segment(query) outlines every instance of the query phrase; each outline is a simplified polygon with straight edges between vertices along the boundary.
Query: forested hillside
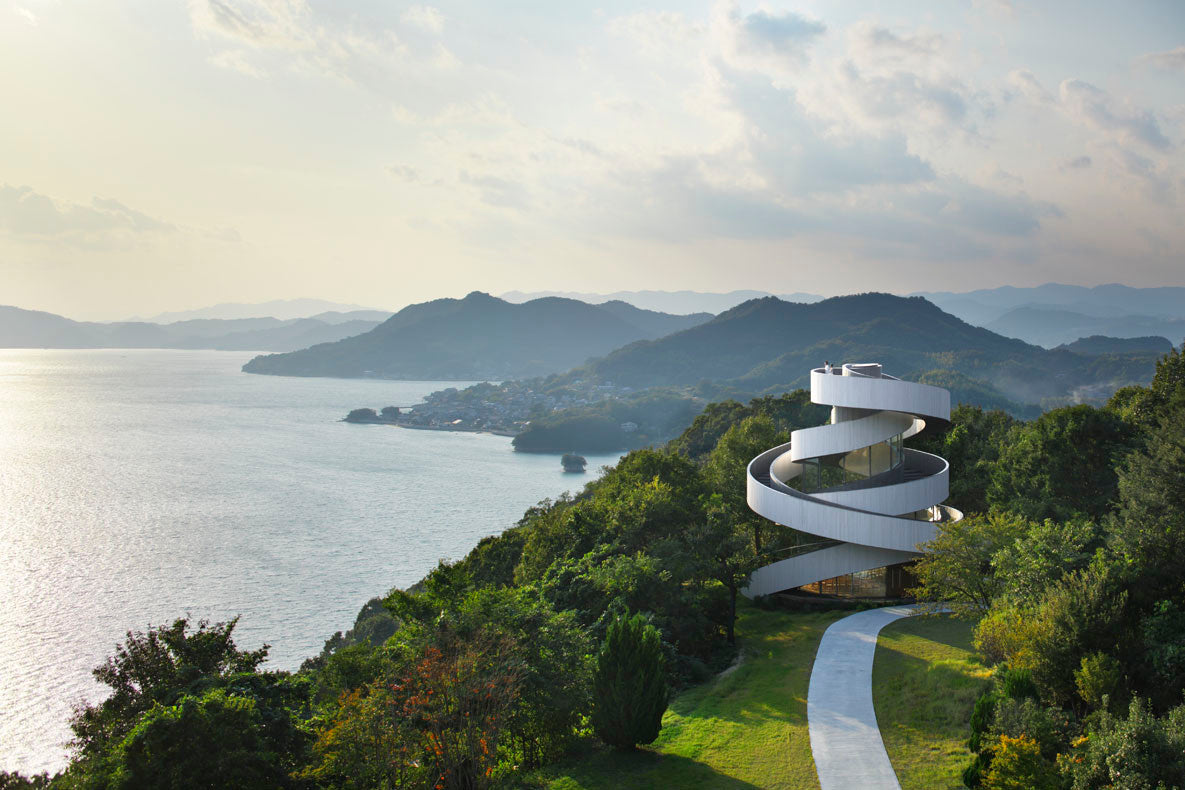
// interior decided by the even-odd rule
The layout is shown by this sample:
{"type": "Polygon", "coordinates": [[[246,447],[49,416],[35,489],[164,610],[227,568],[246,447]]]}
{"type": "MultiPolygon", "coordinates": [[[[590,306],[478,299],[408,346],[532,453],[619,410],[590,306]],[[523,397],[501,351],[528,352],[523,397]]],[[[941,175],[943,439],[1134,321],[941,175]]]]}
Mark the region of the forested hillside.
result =
{"type": "Polygon", "coordinates": [[[516,305],[477,291],[461,299],[442,299],[409,306],[365,334],[288,353],[256,357],[243,367],[245,372],[297,376],[363,377],[430,380],[464,380],[522,378],[560,372],[626,344],[684,329],[711,318],[705,314],[678,316],[641,310],[619,301],[597,306],[574,300],[550,297],[516,305]]]}
{"type": "MultiPolygon", "coordinates": [[[[182,621],[133,634],[95,675],[113,694],[78,710],[71,766],[57,778],[2,777],[8,787],[89,788],[206,785],[254,788],[509,787],[534,767],[553,763],[593,736],[621,747],[655,738],[654,720],[639,728],[626,710],[630,673],[607,679],[610,662],[648,654],[637,670],[676,688],[701,683],[735,656],[736,598],[749,573],[804,537],[754,515],[745,504],[745,465],[754,455],[827,416],[800,391],[750,402],[712,404],[667,448],[634,451],[577,496],[542,502],[512,527],[483,540],[459,563],[442,563],[411,590],[395,590],[365,606],[350,632],[334,635],[296,674],[265,669],[266,649],[243,651],[233,641],[234,625],[182,621]],[[618,649],[632,633],[641,652],[618,649]]],[[[1105,407],[1070,406],[1025,423],[1002,412],[962,406],[945,431],[925,433],[910,443],[944,454],[952,463],[951,503],[969,513],[961,522],[947,522],[918,568],[920,594],[978,620],[976,647],[998,666],[996,686],[975,706],[967,782],[988,788],[1148,788],[1180,786],[1184,775],[1185,597],[1180,579],[1185,542],[1185,356],[1175,351],[1161,360],[1151,386],[1122,389],[1105,407]]]]}
{"type": "Polygon", "coordinates": [[[951,504],[969,511],[964,521],[944,523],[917,567],[922,597],[946,602],[975,624],[975,647],[995,668],[994,682],[979,699],[969,722],[971,752],[963,779],[969,788],[1185,788],[1185,589],[1180,578],[1185,559],[1185,355],[1175,351],[1162,358],[1151,386],[1120,389],[1104,409],[1080,406],[1052,411],[1027,424],[973,410],[958,410],[945,434],[928,438],[929,447],[948,456],[952,470],[951,504]]]}
{"type": "Polygon", "coordinates": [[[1088,359],[1068,351],[1051,351],[968,324],[922,298],[873,293],[828,299],[811,304],[788,303],[771,297],[749,301],[706,323],[654,341],[635,343],[575,371],[570,374],[635,387],[662,385],[693,386],[706,381],[757,394],[807,385],[809,370],[825,362],[877,361],[896,375],[914,378],[934,369],[958,372],[998,391],[996,396],[1031,405],[1048,398],[1071,397],[1079,387],[1117,386],[1151,379],[1156,352],[1103,355],[1088,359]]]}

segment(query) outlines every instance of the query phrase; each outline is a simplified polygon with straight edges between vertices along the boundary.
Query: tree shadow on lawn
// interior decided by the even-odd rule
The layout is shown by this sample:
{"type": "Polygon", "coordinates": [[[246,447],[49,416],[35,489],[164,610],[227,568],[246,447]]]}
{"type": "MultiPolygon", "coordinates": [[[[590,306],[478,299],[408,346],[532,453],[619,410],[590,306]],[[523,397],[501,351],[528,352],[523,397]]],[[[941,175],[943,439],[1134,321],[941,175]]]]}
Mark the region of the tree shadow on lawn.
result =
{"type": "Polygon", "coordinates": [[[747,656],[742,664],[726,676],[719,676],[681,694],[672,701],[670,710],[679,716],[688,719],[716,719],[748,725],[764,721],[775,721],[790,725],[806,723],[806,698],[810,675],[822,632],[830,622],[797,622],[788,619],[777,633],[759,632],[741,640],[741,645],[747,656]]]}
{"type": "Polygon", "coordinates": [[[974,653],[970,621],[958,619],[949,614],[921,614],[892,622],[882,629],[878,642],[878,646],[886,646],[886,642],[890,643],[911,637],[915,637],[956,649],[974,653]]]}
{"type": "Polygon", "coordinates": [[[883,727],[889,725],[908,728],[930,737],[963,737],[975,700],[988,684],[987,679],[970,674],[978,667],[977,662],[956,657],[931,661],[905,653],[882,643],[879,647],[873,673],[873,695],[878,719],[883,727]]]}
{"type": "Polygon", "coordinates": [[[552,781],[548,786],[564,790],[594,790],[598,788],[617,790],[622,788],[664,790],[679,788],[714,790],[755,790],[758,786],[723,774],[706,764],[687,757],[658,753],[645,749],[629,753],[604,748],[589,759],[582,760],[573,770],[566,771],[561,768],[551,774],[552,781]]]}

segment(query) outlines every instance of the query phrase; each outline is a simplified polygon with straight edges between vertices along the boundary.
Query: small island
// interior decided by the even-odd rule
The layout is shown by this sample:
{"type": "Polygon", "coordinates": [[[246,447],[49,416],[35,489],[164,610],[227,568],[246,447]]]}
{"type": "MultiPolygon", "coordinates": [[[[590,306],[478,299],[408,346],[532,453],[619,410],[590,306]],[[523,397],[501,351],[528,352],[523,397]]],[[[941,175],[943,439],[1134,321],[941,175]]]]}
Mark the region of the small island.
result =
{"type": "Polygon", "coordinates": [[[563,468],[566,473],[582,473],[586,471],[587,461],[583,456],[572,453],[565,453],[560,460],[563,468]]]}

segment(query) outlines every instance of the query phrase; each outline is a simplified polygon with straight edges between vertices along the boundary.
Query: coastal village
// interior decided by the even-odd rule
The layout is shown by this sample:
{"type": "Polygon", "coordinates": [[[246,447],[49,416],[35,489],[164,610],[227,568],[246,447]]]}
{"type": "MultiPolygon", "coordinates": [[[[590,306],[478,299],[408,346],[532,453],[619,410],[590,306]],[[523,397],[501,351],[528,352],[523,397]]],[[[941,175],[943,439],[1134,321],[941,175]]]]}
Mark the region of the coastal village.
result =
{"type": "MultiPolygon", "coordinates": [[[[452,387],[430,393],[421,404],[386,406],[377,411],[372,408],[353,409],[346,418],[347,422],[392,424],[404,427],[434,430],[480,431],[513,436],[523,430],[533,419],[572,408],[592,405],[627,396],[633,392],[633,388],[576,379],[570,382],[548,386],[545,380],[508,381],[498,384],[484,382],[460,390],[452,387]]],[[[624,433],[633,433],[638,427],[634,422],[623,422],[620,427],[624,433]]]]}

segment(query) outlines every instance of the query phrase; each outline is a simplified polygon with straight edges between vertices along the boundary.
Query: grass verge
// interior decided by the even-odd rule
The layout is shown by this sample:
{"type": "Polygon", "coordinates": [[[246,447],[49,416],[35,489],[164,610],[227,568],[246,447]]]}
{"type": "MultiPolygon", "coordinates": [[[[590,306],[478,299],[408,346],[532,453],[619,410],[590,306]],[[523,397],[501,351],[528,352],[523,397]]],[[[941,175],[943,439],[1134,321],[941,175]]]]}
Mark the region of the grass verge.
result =
{"type": "Polygon", "coordinates": [[[593,790],[599,788],[715,788],[734,790],[745,788],[818,788],[807,729],[806,700],[810,672],[821,635],[828,625],[851,612],[791,613],[760,610],[746,603],[739,613],[738,628],[744,659],[738,667],[704,684],[682,692],[672,702],[663,720],[663,728],[655,743],[628,755],[588,744],[585,755],[541,770],[532,776],[527,786],[560,790],[593,790]]]}
{"type": "Polygon", "coordinates": [[[880,634],[874,660],[873,697],[877,719],[885,746],[903,790],[950,788],[962,788],[961,773],[972,757],[965,744],[969,734],[969,718],[975,701],[985,686],[989,670],[976,659],[971,644],[971,625],[947,616],[904,618],[885,627],[880,634]]]}

